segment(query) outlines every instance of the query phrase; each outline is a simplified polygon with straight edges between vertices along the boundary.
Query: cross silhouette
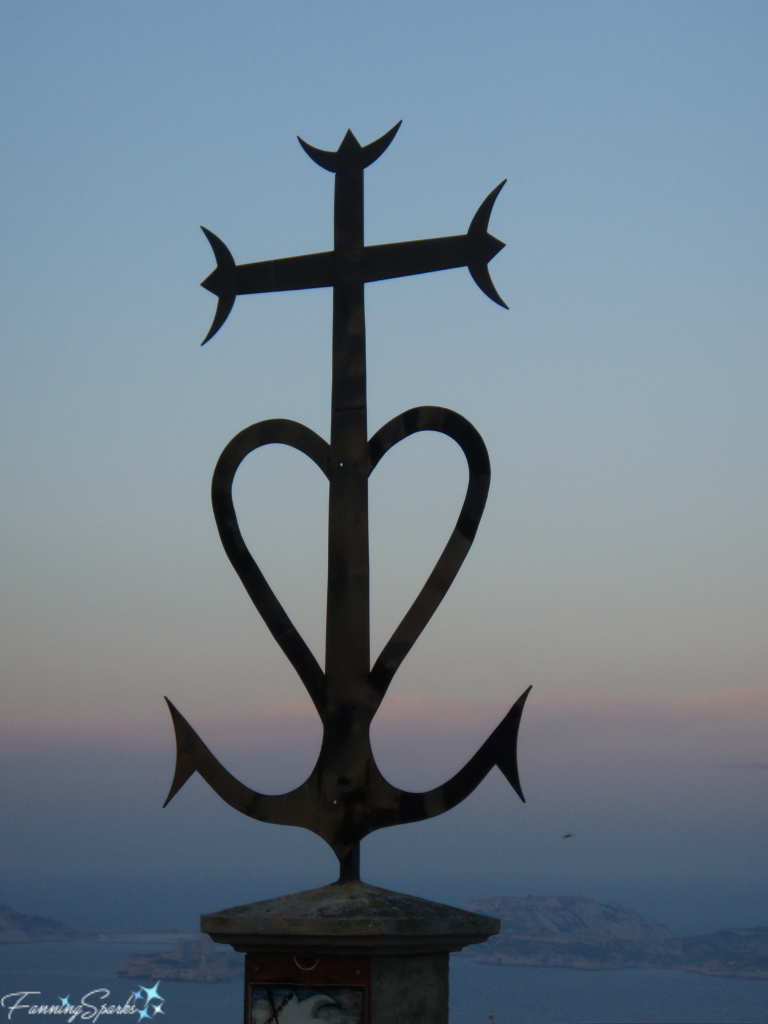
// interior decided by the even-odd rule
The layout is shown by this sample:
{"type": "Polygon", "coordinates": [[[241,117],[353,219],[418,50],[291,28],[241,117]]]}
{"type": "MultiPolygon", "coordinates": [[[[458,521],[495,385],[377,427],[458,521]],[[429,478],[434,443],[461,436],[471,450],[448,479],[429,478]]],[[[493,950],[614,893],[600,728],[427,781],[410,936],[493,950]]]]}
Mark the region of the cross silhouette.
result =
{"type": "Polygon", "coordinates": [[[490,481],[490,465],[485,445],[475,428],[459,414],[439,407],[417,407],[394,418],[369,440],[367,431],[364,287],[369,282],[466,266],[481,290],[506,309],[490,278],[487,264],[505,245],[487,232],[492,207],[505,181],[485,198],[464,235],[372,246],[364,245],[364,170],[384,152],[399,130],[399,123],[379,139],[363,148],[349,130],[336,152],[321,151],[298,139],[314,163],[335,174],[334,249],[323,253],[238,265],[223,242],[204,227],[218,265],[202,285],[218,297],[217,311],[203,345],[217,333],[229,315],[237,295],[319,287],[333,287],[331,434],[329,443],[300,423],[276,418],[247,427],[226,446],[215,469],[212,486],[213,509],[222,544],[251,599],[304,684],[323,722],[323,743],[310,779],[290,793],[272,797],[250,790],[227,772],[169,700],[177,741],[177,765],[166,805],[196,770],[231,807],[262,821],[307,827],[329,842],[339,858],[342,879],[359,878],[359,842],[377,828],[429,818],[450,809],[470,794],[496,764],[522,799],[516,755],[517,732],[529,687],[470,761],[448,782],[427,793],[409,793],[389,785],[376,766],[369,742],[370,724],[395,673],[449,589],[473,541],[485,505],[490,481]],[[370,663],[368,477],[386,452],[401,439],[423,430],[440,431],[458,442],[468,461],[469,481],[464,503],[452,534],[428,580],[372,667],[370,663]],[[289,445],[309,456],[329,479],[328,569],[325,665],[322,669],[276,597],[242,540],[232,498],[232,482],[245,455],[270,442],[289,445]]]}

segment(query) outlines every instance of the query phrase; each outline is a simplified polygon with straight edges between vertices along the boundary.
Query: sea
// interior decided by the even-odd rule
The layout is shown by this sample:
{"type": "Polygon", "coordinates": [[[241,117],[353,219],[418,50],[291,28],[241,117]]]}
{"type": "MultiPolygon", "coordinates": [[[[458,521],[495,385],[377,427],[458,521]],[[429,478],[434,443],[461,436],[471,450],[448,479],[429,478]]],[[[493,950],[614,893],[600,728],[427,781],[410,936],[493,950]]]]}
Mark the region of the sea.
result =
{"type": "MultiPolygon", "coordinates": [[[[644,970],[582,971],[570,969],[513,967],[478,964],[468,956],[451,956],[449,1024],[487,1024],[492,1010],[494,1024],[691,1024],[768,1024],[768,980],[711,977],[673,970],[644,970]]],[[[137,980],[117,977],[118,962],[128,954],[164,952],[179,935],[136,934],[52,943],[7,944],[0,947],[0,1022],[10,1020],[18,1024],[33,1024],[30,1011],[21,1005],[60,1006],[64,1000],[75,1006],[84,1001],[93,1006],[124,1006],[137,988],[137,980]],[[31,993],[19,1000],[15,993],[31,993]],[[18,1000],[19,1010],[9,1009],[18,1000]]],[[[160,982],[149,1010],[159,1009],[160,1024],[242,1024],[243,982],[241,976],[225,983],[160,982]]],[[[102,1024],[144,1024],[136,1011],[129,1015],[90,1014],[102,1024]]],[[[70,1024],[66,1014],[45,1017],[54,1024],[70,1024]]]]}

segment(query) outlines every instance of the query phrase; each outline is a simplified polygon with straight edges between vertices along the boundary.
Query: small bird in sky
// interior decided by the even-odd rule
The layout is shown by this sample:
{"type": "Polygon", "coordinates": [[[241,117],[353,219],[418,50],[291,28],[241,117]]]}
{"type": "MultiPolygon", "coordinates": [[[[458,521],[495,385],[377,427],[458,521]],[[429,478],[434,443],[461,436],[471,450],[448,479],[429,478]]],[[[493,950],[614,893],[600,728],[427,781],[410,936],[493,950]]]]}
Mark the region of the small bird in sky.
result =
{"type": "Polygon", "coordinates": [[[562,838],[567,839],[567,838],[571,838],[573,835],[573,833],[568,833],[564,835],[563,834],[562,838]]]}

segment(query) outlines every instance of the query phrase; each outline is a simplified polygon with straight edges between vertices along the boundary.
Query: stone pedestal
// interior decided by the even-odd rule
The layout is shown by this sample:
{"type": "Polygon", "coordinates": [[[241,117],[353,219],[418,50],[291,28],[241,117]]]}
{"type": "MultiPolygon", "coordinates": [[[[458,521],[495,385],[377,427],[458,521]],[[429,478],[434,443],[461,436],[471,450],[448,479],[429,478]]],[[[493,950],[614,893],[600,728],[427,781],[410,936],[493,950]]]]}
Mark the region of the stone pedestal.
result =
{"type": "Polygon", "coordinates": [[[331,1024],[448,1024],[448,954],[469,945],[482,942],[499,931],[499,920],[353,881],[349,881],[201,916],[201,930],[218,943],[225,943],[245,954],[245,1024],[295,1024],[316,1019],[331,1024]]]}

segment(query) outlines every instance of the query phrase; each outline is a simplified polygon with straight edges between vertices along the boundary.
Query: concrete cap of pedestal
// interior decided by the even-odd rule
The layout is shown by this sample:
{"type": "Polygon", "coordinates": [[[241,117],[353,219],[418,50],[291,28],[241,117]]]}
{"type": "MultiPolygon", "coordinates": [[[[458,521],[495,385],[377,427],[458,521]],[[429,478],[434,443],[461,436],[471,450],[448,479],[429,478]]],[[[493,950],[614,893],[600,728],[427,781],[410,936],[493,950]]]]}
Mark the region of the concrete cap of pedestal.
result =
{"type": "Polygon", "coordinates": [[[321,954],[396,955],[458,951],[467,945],[483,942],[499,931],[500,922],[496,919],[354,881],[336,883],[322,887],[201,916],[201,930],[217,943],[225,943],[242,952],[284,952],[321,954]]]}

